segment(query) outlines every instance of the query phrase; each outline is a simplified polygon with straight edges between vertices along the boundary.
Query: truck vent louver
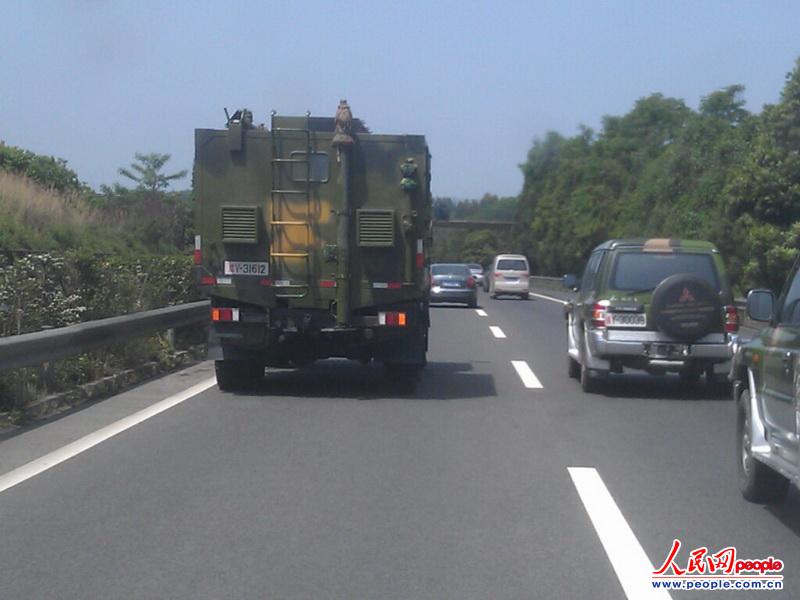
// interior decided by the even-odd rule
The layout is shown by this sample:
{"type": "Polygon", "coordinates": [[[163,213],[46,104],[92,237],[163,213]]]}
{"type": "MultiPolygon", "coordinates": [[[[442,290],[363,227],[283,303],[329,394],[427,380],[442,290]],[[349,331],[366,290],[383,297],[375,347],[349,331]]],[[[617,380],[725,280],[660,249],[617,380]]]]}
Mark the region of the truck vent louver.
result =
{"type": "Polygon", "coordinates": [[[358,245],[368,247],[390,247],[395,245],[395,235],[394,210],[388,209],[381,210],[377,209],[357,209],[357,229],[358,245]]]}
{"type": "Polygon", "coordinates": [[[222,232],[223,242],[230,243],[257,243],[257,215],[258,207],[253,206],[245,207],[240,207],[224,206],[222,209],[222,232]]]}

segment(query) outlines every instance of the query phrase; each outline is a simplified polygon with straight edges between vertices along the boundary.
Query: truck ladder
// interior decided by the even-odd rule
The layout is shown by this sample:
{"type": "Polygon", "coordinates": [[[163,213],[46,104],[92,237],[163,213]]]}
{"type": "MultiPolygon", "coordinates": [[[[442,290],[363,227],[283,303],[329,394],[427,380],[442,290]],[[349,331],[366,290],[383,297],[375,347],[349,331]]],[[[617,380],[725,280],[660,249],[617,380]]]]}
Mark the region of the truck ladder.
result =
{"type": "Polygon", "coordinates": [[[311,152],[310,112],[306,113],[306,128],[284,127],[275,127],[276,112],[272,111],[270,125],[272,145],[271,178],[270,258],[273,277],[273,285],[276,289],[275,297],[290,298],[304,298],[311,290],[311,176],[311,152]],[[280,138],[280,133],[301,134],[305,136],[306,148],[303,159],[281,156],[283,145],[280,138]],[[285,165],[301,164],[305,165],[305,188],[301,190],[293,189],[288,185],[284,185],[285,165]],[[287,261],[304,261],[305,283],[292,279],[290,270],[288,279],[283,274],[287,261]],[[305,242],[304,248],[286,234],[288,228],[304,228],[305,242]],[[305,219],[285,219],[284,214],[295,216],[304,196],[305,202],[305,219]],[[283,248],[283,244],[288,242],[291,248],[283,248]]]}

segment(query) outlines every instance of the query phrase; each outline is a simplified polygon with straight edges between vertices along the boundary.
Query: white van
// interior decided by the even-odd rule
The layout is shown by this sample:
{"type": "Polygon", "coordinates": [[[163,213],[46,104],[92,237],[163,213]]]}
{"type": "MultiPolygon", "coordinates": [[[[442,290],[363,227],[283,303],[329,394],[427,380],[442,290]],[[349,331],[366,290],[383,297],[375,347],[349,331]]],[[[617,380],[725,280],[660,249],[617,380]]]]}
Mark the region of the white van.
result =
{"type": "Polygon", "coordinates": [[[502,254],[496,256],[492,264],[491,273],[487,276],[490,278],[488,291],[493,299],[502,294],[519,296],[521,299],[528,300],[530,285],[529,279],[530,273],[528,262],[525,256],[514,254],[502,254]]]}

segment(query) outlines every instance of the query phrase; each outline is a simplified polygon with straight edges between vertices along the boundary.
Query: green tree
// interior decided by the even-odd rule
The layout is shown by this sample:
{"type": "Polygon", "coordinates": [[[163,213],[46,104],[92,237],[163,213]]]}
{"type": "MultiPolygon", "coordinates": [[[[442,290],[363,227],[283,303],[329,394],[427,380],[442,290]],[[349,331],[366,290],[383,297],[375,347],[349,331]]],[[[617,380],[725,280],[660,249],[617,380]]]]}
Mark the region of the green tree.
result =
{"type": "Polygon", "coordinates": [[[776,290],[780,285],[786,270],[797,255],[800,226],[800,58],[788,75],[778,103],[765,108],[757,125],[756,132],[742,165],[731,180],[729,187],[730,201],[730,218],[735,219],[733,244],[741,249],[743,256],[743,287],[766,285],[776,290]]]}
{"type": "Polygon", "coordinates": [[[171,154],[147,153],[135,153],[136,162],[131,163],[130,168],[122,168],[118,169],[119,174],[137,183],[137,189],[153,194],[167,189],[172,181],[183,178],[189,173],[186,169],[167,175],[161,172],[165,165],[171,158],[171,154]]]}
{"type": "Polygon", "coordinates": [[[464,243],[461,249],[461,261],[468,263],[479,263],[485,267],[489,265],[495,255],[499,253],[499,244],[497,238],[493,232],[488,230],[478,230],[470,232],[464,239],[464,243]]]}
{"type": "Polygon", "coordinates": [[[168,174],[162,172],[171,155],[152,153],[147,154],[135,153],[136,161],[127,168],[120,168],[118,173],[137,183],[136,189],[130,189],[118,183],[108,186],[101,186],[101,194],[96,200],[97,204],[107,210],[119,215],[129,223],[137,238],[142,240],[148,248],[155,252],[172,252],[184,249],[190,243],[192,234],[192,198],[189,192],[166,192],[170,182],[187,176],[186,170],[168,174]]]}

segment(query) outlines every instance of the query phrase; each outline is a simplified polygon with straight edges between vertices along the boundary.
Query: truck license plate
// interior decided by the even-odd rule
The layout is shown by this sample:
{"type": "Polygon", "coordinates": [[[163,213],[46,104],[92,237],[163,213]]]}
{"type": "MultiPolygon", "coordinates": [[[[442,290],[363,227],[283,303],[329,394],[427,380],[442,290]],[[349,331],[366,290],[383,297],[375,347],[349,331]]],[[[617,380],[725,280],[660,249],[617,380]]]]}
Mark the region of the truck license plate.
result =
{"type": "Polygon", "coordinates": [[[269,273],[269,262],[232,261],[224,261],[224,274],[229,275],[267,276],[269,273]]]}

